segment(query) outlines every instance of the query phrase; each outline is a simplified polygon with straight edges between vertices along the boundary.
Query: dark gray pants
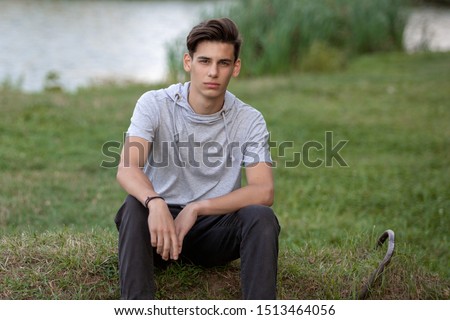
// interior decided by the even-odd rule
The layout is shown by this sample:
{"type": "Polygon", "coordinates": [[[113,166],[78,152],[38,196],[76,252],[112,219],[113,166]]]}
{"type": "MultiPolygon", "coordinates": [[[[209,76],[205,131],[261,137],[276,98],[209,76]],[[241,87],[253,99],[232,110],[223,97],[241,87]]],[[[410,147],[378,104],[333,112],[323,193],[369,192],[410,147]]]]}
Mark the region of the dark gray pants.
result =
{"type": "MultiPolygon", "coordinates": [[[[200,217],[185,237],[180,260],[207,267],[223,265],[239,258],[241,259],[241,286],[244,299],[276,299],[277,266],[278,254],[278,237],[280,229],[277,219],[271,208],[266,206],[252,205],[241,209],[233,214],[200,217]]],[[[148,211],[139,201],[132,196],[128,196],[116,216],[115,222],[119,231],[119,273],[122,299],[155,299],[154,265],[160,263],[162,259],[151,245],[147,221],[148,211]]],[[[174,218],[182,209],[178,206],[168,206],[174,218]]]]}

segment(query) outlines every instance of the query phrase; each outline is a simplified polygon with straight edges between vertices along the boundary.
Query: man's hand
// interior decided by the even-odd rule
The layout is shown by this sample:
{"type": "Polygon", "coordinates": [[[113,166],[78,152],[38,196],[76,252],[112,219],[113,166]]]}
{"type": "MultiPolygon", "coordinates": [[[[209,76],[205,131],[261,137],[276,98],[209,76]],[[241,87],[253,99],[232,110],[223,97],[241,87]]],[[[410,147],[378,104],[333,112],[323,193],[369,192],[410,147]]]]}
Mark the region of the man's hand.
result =
{"type": "Polygon", "coordinates": [[[198,216],[198,212],[197,212],[195,203],[191,203],[186,205],[183,209],[178,215],[175,220],[175,228],[177,236],[178,241],[178,245],[180,249],[182,248],[183,240],[185,236],[196,222],[198,216]]]}
{"type": "Polygon", "coordinates": [[[151,245],[156,248],[156,252],[161,255],[164,260],[172,259],[177,260],[182,248],[179,244],[175,227],[175,223],[166,203],[161,199],[154,199],[149,204],[149,208],[148,225],[151,238],[151,245]]]}

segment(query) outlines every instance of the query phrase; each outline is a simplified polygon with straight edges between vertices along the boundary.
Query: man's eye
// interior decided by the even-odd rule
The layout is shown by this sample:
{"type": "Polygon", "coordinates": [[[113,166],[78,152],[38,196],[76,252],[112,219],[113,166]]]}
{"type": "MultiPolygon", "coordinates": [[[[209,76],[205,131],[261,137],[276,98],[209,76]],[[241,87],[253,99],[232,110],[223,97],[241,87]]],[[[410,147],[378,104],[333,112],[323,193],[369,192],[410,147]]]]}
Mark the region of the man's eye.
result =
{"type": "Polygon", "coordinates": [[[223,66],[228,66],[231,64],[227,61],[222,61],[219,63],[223,66]]]}
{"type": "Polygon", "coordinates": [[[199,62],[203,64],[207,64],[208,62],[208,60],[204,59],[200,59],[199,62]]]}

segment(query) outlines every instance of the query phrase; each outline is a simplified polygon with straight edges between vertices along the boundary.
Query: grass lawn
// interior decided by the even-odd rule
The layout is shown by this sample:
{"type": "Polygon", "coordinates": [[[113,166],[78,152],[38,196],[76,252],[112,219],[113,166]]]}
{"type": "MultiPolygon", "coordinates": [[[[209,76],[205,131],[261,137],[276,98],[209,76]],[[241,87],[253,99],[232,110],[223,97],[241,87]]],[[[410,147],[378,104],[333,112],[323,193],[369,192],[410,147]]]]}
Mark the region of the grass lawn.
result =
{"type": "MultiPolygon", "coordinates": [[[[372,299],[448,299],[450,294],[448,240],[450,200],[450,54],[424,54],[410,55],[396,53],[361,57],[351,63],[346,71],[335,73],[299,74],[251,79],[236,79],[230,89],[243,100],[256,107],[264,114],[271,134],[272,154],[275,161],[276,199],[274,206],[282,226],[280,246],[279,299],[353,299],[383,257],[386,247],[375,250],[376,239],[387,228],[396,233],[396,251],[391,263],[371,293],[372,299]]],[[[0,91],[0,130],[1,138],[0,161],[0,299],[118,299],[118,284],[116,246],[117,238],[113,218],[125,195],[115,181],[115,169],[101,167],[101,163],[113,164],[112,148],[120,143],[137,99],[148,87],[142,85],[90,87],[74,93],[50,92],[26,94],[4,84],[0,91]]],[[[158,273],[159,299],[239,299],[239,266],[237,262],[225,267],[206,270],[194,266],[176,265],[158,273]]]]}

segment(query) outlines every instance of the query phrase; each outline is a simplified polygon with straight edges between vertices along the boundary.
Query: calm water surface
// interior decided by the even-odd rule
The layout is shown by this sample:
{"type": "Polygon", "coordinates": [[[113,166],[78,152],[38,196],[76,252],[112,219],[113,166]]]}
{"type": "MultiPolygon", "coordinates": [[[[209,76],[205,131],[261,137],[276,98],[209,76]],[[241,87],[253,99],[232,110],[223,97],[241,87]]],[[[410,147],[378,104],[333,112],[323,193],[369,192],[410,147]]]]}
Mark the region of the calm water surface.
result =
{"type": "MultiPolygon", "coordinates": [[[[217,4],[222,5],[228,1],[206,1],[194,2],[170,1],[68,1],[0,0],[0,81],[8,81],[14,85],[20,85],[24,90],[33,91],[42,89],[46,75],[52,71],[58,72],[61,84],[68,90],[73,90],[80,86],[88,85],[93,82],[111,79],[149,82],[162,81],[166,73],[166,44],[186,34],[195,23],[199,22],[201,12],[210,10],[217,4]]],[[[434,8],[427,8],[412,11],[405,34],[405,48],[410,52],[425,45],[434,50],[450,50],[450,9],[434,8]]]]}
{"type": "Polygon", "coordinates": [[[407,52],[412,52],[423,49],[434,51],[450,51],[450,7],[445,7],[429,6],[412,10],[404,33],[404,45],[407,52]]]}
{"type": "Polygon", "coordinates": [[[180,1],[47,1],[0,0],[0,81],[7,79],[13,83],[20,83],[24,90],[40,90],[48,72],[55,71],[59,74],[61,83],[69,90],[97,81],[112,79],[152,82],[162,80],[166,72],[166,44],[181,35],[185,36],[192,26],[198,22],[201,13],[212,8],[215,1],[186,2],[180,1]]]}

